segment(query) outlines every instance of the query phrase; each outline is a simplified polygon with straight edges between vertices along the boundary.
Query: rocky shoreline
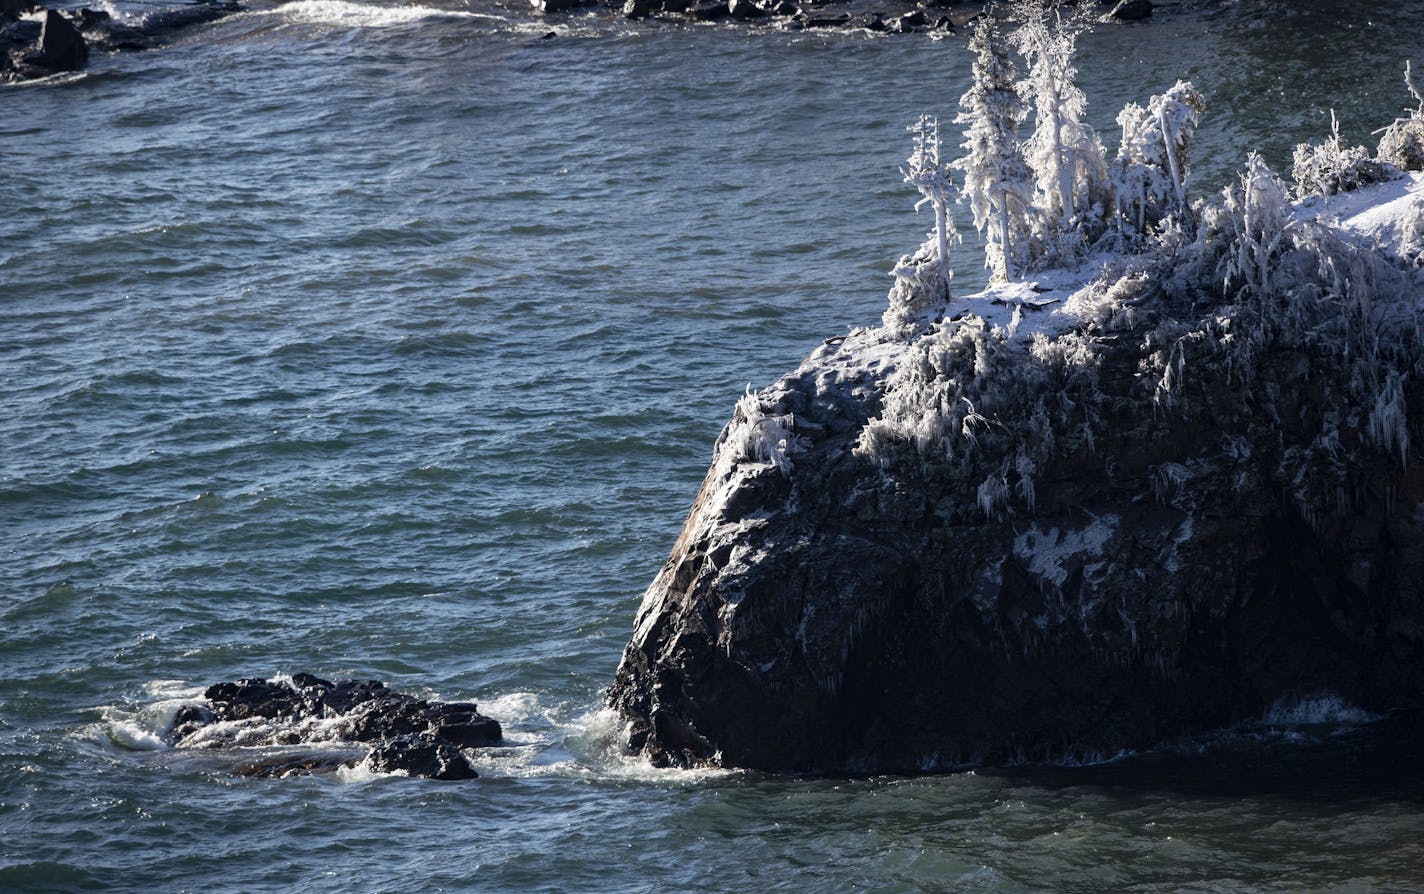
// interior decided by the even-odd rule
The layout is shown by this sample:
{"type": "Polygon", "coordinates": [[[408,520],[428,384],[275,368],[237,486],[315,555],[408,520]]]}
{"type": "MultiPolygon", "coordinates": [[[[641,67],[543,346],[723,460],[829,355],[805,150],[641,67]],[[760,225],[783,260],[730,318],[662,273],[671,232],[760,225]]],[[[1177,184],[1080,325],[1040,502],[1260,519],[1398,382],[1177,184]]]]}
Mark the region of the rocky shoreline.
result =
{"type": "MultiPolygon", "coordinates": [[[[823,0],[625,0],[620,4],[615,0],[606,0],[605,4],[629,19],[644,21],[666,21],[771,23],[788,30],[823,28],[859,29],[883,33],[954,32],[965,27],[984,11],[986,4],[972,0],[916,0],[912,2],[840,3],[823,0]]],[[[1086,4],[1096,4],[1107,21],[1140,21],[1149,17],[1157,6],[1150,0],[1082,0],[1086,4]]],[[[572,11],[599,5],[598,0],[530,0],[535,9],[547,15],[572,11]]]]}
{"type": "MultiPolygon", "coordinates": [[[[983,12],[984,5],[976,0],[878,0],[872,3],[828,0],[572,0],[529,0],[530,13],[552,22],[572,14],[595,10],[650,24],[675,24],[709,22],[758,24],[792,30],[817,29],[858,29],[883,33],[956,33],[983,12]]],[[[235,0],[196,0],[161,8],[134,25],[121,22],[106,11],[92,8],[50,9],[28,0],[0,0],[0,85],[34,81],[64,73],[84,71],[93,54],[150,50],[163,45],[184,29],[217,20],[248,8],[235,0]]],[[[1156,5],[1150,0],[1083,0],[1101,7],[1104,21],[1139,21],[1149,17],[1156,5]]]]}
{"type": "Polygon", "coordinates": [[[86,69],[92,53],[150,50],[163,45],[184,29],[216,20],[241,10],[243,6],[229,0],[200,0],[163,9],[148,16],[137,26],[118,21],[107,11],[85,7],[77,10],[57,10],[40,6],[28,0],[0,0],[0,84],[30,81],[86,69]]]}

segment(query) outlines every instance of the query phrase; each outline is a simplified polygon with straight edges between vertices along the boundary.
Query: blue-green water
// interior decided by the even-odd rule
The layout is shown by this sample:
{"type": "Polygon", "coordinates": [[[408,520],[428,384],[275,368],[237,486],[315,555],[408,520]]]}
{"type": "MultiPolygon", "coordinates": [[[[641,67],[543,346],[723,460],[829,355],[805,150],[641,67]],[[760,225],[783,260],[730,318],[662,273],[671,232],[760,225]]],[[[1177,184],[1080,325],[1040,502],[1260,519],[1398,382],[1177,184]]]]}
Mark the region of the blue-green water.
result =
{"type": "MultiPolygon", "coordinates": [[[[892,261],[928,227],[895,169],[910,149],[904,126],[923,110],[951,117],[969,67],[962,40],[720,28],[644,28],[584,15],[552,27],[496,6],[417,7],[302,0],[206,26],[160,52],[97,58],[85,77],[0,91],[0,891],[935,891],[1424,890],[1424,788],[1408,769],[1419,755],[1386,753],[1393,773],[1335,758],[1282,764],[1274,750],[1322,733],[1240,737],[1263,761],[1191,757],[1082,769],[843,781],[658,771],[619,756],[617,724],[599,710],[642,591],[668,553],[737,394],[789,370],[823,338],[878,319],[892,261]],[[479,756],[480,780],[458,784],[352,774],[276,780],[236,778],[218,756],[162,750],[152,738],[171,702],[220,679],[301,671],[378,679],[428,696],[474,700],[505,724],[512,745],[479,756]]],[[[1323,135],[1333,105],[1347,137],[1362,140],[1406,104],[1401,62],[1424,45],[1424,15],[1411,4],[1240,4],[1209,10],[1166,8],[1151,25],[1108,28],[1085,40],[1080,66],[1093,120],[1111,145],[1114,110],[1191,76],[1212,104],[1195,158],[1198,193],[1218,187],[1256,146],[1279,168],[1294,142],[1323,135]]],[[[982,280],[972,238],[958,267],[962,288],[982,280]]]]}

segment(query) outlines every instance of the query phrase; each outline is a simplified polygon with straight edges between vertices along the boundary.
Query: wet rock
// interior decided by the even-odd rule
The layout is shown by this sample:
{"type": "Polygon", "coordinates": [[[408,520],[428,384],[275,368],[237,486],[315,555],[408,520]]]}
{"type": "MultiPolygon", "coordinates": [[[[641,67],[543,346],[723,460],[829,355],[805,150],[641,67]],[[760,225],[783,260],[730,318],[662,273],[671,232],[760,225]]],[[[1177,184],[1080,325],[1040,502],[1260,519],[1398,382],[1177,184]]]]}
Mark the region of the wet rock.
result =
{"type": "Polygon", "coordinates": [[[531,4],[536,12],[543,14],[553,14],[571,11],[583,6],[583,0],[531,0],[531,4]]]}
{"type": "Polygon", "coordinates": [[[39,7],[29,0],[0,0],[0,22],[13,21],[32,12],[39,7]]]}
{"type": "Polygon", "coordinates": [[[1120,0],[1107,15],[1112,19],[1120,21],[1138,21],[1148,18],[1156,5],[1149,0],[1120,0]]]}
{"type": "Polygon", "coordinates": [[[695,21],[716,21],[726,18],[731,15],[726,0],[700,0],[688,6],[683,14],[689,19],[695,21]]]}
{"type": "Polygon", "coordinates": [[[658,8],[658,0],[626,0],[622,9],[623,15],[630,19],[641,19],[652,15],[658,8]]]}
{"type": "Polygon", "coordinates": [[[428,733],[397,738],[373,749],[368,759],[369,767],[378,772],[405,772],[414,777],[442,780],[460,780],[477,778],[477,774],[457,746],[442,738],[428,733]]]}
{"type": "MultiPolygon", "coordinates": [[[[441,779],[471,778],[462,774],[473,772],[459,755],[459,749],[487,747],[502,742],[500,723],[479,713],[476,703],[431,701],[393,690],[377,680],[327,680],[299,672],[289,682],[253,678],[215,684],[205,691],[206,703],[181,707],[163,738],[173,746],[221,747],[222,737],[200,734],[213,723],[230,723],[233,729],[222,730],[232,743],[246,746],[312,746],[324,753],[313,758],[304,751],[295,755],[288,753],[242,765],[237,771],[249,775],[278,776],[335,766],[329,752],[333,743],[354,747],[367,746],[380,756],[377,769],[400,770],[441,779]]],[[[341,757],[347,766],[359,758],[341,757]]]]}
{"type": "Polygon", "coordinates": [[[26,57],[26,62],[54,71],[69,71],[83,69],[87,63],[89,53],[88,46],[80,32],[67,18],[56,10],[47,10],[38,41],[38,51],[26,57]]]}
{"type": "Polygon", "coordinates": [[[893,33],[909,33],[927,27],[929,23],[928,16],[921,10],[914,10],[893,19],[887,23],[887,29],[893,33]]]}
{"type": "Polygon", "coordinates": [[[176,712],[173,722],[163,736],[164,741],[171,745],[191,736],[204,726],[214,722],[216,716],[207,707],[196,705],[187,705],[182,707],[176,712]]]}
{"type": "Polygon", "coordinates": [[[207,689],[204,695],[212,706],[211,712],[216,720],[225,721],[243,720],[255,717],[273,719],[293,716],[302,702],[300,694],[287,685],[259,679],[245,679],[237,681],[215,684],[207,689]]]}
{"type": "Polygon", "coordinates": [[[789,17],[794,16],[801,12],[800,8],[790,0],[778,0],[768,6],[770,14],[780,17],[789,17]]]}
{"type": "Polygon", "coordinates": [[[728,5],[729,14],[733,19],[742,20],[765,18],[769,13],[755,0],[729,0],[728,5]]]}
{"type": "Polygon", "coordinates": [[[238,775],[251,778],[281,778],[328,773],[355,765],[356,761],[349,756],[341,753],[317,753],[294,755],[275,755],[241,762],[234,767],[234,772],[238,775]]]}
{"type": "Polygon", "coordinates": [[[436,734],[460,746],[474,748],[496,745],[502,740],[502,728],[498,722],[478,713],[475,703],[434,703],[429,713],[429,720],[436,734]]]}
{"type": "Polygon", "coordinates": [[[109,12],[86,7],[78,10],[76,23],[81,32],[86,32],[104,26],[112,22],[112,16],[109,12]]]}

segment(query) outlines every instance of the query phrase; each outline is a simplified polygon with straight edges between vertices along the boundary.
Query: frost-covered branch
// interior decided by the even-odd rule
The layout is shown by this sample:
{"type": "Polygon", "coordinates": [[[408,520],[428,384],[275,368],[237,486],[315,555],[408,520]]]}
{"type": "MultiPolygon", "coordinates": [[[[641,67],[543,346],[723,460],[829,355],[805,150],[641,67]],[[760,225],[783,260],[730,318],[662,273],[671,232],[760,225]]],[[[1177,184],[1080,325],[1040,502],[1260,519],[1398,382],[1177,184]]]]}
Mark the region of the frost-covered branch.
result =
{"type": "Polygon", "coordinates": [[[1297,144],[1293,156],[1292,177],[1296,184],[1296,195],[1301,198],[1312,195],[1329,196],[1354,189],[1395,176],[1397,172],[1393,165],[1374,160],[1364,146],[1346,146],[1340,137],[1338,120],[1332,108],[1331,113],[1331,136],[1322,144],[1297,144]]]}

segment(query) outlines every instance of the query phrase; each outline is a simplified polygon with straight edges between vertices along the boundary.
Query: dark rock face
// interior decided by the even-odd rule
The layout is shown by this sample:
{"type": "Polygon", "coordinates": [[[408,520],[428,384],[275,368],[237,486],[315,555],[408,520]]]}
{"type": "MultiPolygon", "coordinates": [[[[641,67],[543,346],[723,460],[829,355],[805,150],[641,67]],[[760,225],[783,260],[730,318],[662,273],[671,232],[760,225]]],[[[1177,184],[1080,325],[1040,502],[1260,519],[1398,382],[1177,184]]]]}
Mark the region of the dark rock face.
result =
{"type": "MultiPolygon", "coordinates": [[[[1262,716],[1275,703],[1328,691],[1377,714],[1424,709],[1424,460],[1370,441],[1381,412],[1344,395],[1351,368],[1323,338],[1251,340],[1241,307],[1206,312],[1173,302],[1130,276],[1119,283],[1115,309],[1072,332],[1033,344],[998,343],[970,318],[941,321],[904,341],[881,329],[830,342],[734,414],[680,537],[645,597],[609,697],[631,726],[630,747],[660,765],[713,765],[823,773],[939,770],[963,765],[1109,754],[1262,716]],[[876,428],[903,408],[904,389],[922,375],[923,411],[932,414],[955,404],[956,387],[974,398],[965,414],[924,428],[969,432],[944,446],[930,435],[877,444],[876,428]],[[1052,444],[1033,460],[1015,444],[1052,444]]],[[[1424,435],[1424,381],[1386,386],[1406,420],[1394,441],[1417,444],[1424,435]]],[[[1418,275],[1402,275],[1391,293],[1402,308],[1424,296],[1418,275]]],[[[1405,332],[1404,362],[1418,362],[1418,339],[1405,332]]]]}
{"type": "MultiPolygon", "coordinates": [[[[432,702],[389,689],[379,681],[342,680],[335,683],[302,673],[293,676],[290,684],[280,680],[246,679],[215,684],[205,692],[206,705],[192,705],[181,708],[164,738],[176,747],[209,746],[205,731],[216,723],[246,724],[239,741],[244,745],[297,745],[311,742],[321,746],[360,744],[372,746],[369,759],[373,768],[381,771],[406,770],[413,776],[447,779],[473,778],[476,774],[459,749],[495,746],[503,740],[500,723],[479,713],[476,704],[432,702]]],[[[287,756],[251,763],[238,770],[248,775],[271,776],[333,768],[352,763],[343,753],[336,751],[326,754],[287,756]]]]}
{"type": "Polygon", "coordinates": [[[54,71],[69,71],[82,69],[88,62],[88,46],[78,29],[56,10],[47,10],[38,42],[38,52],[27,58],[30,63],[54,71]]]}
{"type": "Polygon", "coordinates": [[[37,7],[29,0],[0,0],[0,22],[13,21],[33,11],[37,7]]]}
{"type": "Polygon", "coordinates": [[[381,772],[405,771],[409,776],[444,780],[475,779],[477,775],[456,746],[444,738],[426,733],[401,737],[377,746],[371,753],[369,760],[372,769],[381,772]]]}
{"type": "Polygon", "coordinates": [[[683,13],[688,19],[695,21],[717,21],[729,17],[730,13],[727,2],[723,0],[700,0],[688,6],[683,13]]]}
{"type": "Polygon", "coordinates": [[[769,14],[763,7],[753,0],[729,0],[727,5],[731,18],[741,20],[764,18],[769,14]]]}

